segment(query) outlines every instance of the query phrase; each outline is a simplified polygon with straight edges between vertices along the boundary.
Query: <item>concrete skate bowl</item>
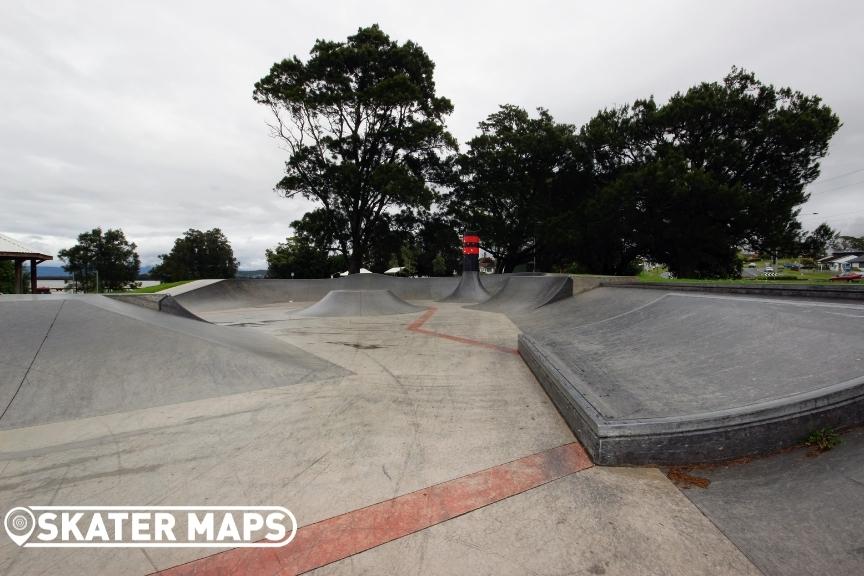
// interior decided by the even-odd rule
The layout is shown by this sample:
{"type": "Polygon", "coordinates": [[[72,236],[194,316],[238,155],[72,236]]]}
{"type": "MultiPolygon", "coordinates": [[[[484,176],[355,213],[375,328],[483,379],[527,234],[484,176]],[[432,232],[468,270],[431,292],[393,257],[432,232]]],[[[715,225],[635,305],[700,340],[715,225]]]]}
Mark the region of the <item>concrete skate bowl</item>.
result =
{"type": "Polygon", "coordinates": [[[357,316],[376,316],[415,313],[423,311],[424,307],[416,306],[404,301],[388,290],[332,290],[318,302],[294,314],[301,317],[334,317],[357,316]]]}
{"type": "Polygon", "coordinates": [[[487,300],[467,308],[507,314],[518,313],[533,310],[560,300],[571,297],[573,293],[573,280],[568,276],[553,276],[515,275],[509,277],[501,289],[487,300]]]}
{"type": "MultiPolygon", "coordinates": [[[[282,279],[235,279],[225,280],[174,296],[176,303],[195,314],[204,317],[210,312],[224,310],[290,303],[310,304],[319,301],[333,290],[387,290],[400,299],[407,301],[434,301],[442,299],[454,291],[459,282],[458,277],[420,278],[406,278],[392,277],[379,274],[357,274],[333,279],[286,280],[282,279]]],[[[492,294],[503,286],[507,277],[503,275],[489,275],[482,280],[492,294]]]]}
{"type": "Polygon", "coordinates": [[[0,429],[10,429],[130,411],[252,391],[334,379],[348,374],[345,370],[300,349],[250,329],[222,327],[95,296],[0,297],[0,411],[0,429]]]}
{"type": "Polygon", "coordinates": [[[796,444],[816,429],[864,424],[864,304],[685,292],[604,287],[512,317],[523,332],[519,338],[520,353],[596,463],[609,465],[638,464],[675,464],[716,461],[764,453],[796,444]]]}

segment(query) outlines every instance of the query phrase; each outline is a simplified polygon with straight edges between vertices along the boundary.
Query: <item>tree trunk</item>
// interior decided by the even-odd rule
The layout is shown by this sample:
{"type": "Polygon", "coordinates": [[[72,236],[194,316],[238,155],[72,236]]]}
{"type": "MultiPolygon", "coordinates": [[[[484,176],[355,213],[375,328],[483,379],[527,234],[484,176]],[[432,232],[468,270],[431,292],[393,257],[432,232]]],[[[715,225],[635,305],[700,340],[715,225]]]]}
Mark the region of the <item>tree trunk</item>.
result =
{"type": "Polygon", "coordinates": [[[363,248],[361,240],[361,224],[358,216],[355,216],[351,223],[351,232],[352,248],[349,260],[349,274],[355,274],[359,273],[363,262],[363,248]]]}
{"type": "Polygon", "coordinates": [[[351,254],[349,261],[349,274],[355,274],[359,273],[362,266],[362,254],[360,251],[359,247],[355,246],[351,254]]]}

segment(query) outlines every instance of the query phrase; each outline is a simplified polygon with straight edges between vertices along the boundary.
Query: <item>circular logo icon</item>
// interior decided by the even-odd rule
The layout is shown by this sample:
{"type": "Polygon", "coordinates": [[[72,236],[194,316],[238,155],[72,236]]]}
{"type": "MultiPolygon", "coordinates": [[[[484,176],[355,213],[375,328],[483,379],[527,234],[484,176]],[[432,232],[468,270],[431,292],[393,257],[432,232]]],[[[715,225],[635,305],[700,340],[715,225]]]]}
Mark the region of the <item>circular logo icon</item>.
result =
{"type": "Polygon", "coordinates": [[[36,523],[33,513],[27,507],[17,507],[8,511],[4,518],[4,524],[8,537],[20,547],[27,541],[34,530],[36,523]]]}

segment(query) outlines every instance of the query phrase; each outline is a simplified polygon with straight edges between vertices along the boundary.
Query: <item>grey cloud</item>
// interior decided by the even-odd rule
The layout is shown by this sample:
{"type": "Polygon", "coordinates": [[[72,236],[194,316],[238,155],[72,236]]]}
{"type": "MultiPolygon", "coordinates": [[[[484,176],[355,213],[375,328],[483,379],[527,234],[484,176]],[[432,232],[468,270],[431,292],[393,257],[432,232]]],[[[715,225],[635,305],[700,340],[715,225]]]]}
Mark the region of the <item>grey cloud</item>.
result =
{"type": "MultiPolygon", "coordinates": [[[[702,80],[718,80],[735,64],[753,70],[762,80],[822,95],[844,121],[822,170],[824,180],[863,167],[864,115],[858,100],[864,84],[858,58],[864,51],[864,7],[854,2],[580,2],[366,2],[314,3],[256,2],[22,2],[0,2],[0,230],[54,252],[70,244],[78,233],[96,226],[122,227],[139,246],[144,263],[153,263],[185,229],[220,227],[228,234],[245,269],[263,266],[263,251],[291,233],[287,225],[310,207],[309,202],[281,200],[272,191],[286,156],[266,129],[267,112],[251,100],[252,85],[276,60],[296,54],[304,58],[316,38],[342,39],[362,25],[377,22],[395,39],[418,41],[436,62],[439,91],[453,100],[456,109],[449,126],[462,143],[474,134],[476,124],[503,102],[549,109],[558,120],[581,125],[600,108],[652,95],[661,100],[702,80]]],[[[802,210],[802,222],[812,228],[824,219],[845,233],[864,235],[864,211],[859,174],[812,186],[813,198],[802,210]]]]}

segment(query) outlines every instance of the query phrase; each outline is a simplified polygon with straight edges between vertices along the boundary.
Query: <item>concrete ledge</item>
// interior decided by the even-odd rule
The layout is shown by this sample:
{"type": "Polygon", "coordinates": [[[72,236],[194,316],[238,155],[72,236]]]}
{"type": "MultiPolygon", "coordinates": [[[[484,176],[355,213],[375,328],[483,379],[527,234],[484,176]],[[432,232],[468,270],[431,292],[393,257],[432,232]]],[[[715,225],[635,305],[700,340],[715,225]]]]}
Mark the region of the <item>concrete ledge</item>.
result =
{"type": "Polygon", "coordinates": [[[772,284],[746,286],[738,285],[673,283],[651,282],[637,282],[630,279],[624,281],[602,281],[600,285],[606,287],[619,287],[663,290],[668,291],[682,291],[712,293],[743,294],[776,297],[794,297],[814,299],[827,299],[864,300],[864,286],[818,285],[772,284]]]}
{"type": "Polygon", "coordinates": [[[864,423],[864,377],[805,392],[726,410],[648,419],[608,419],[591,404],[583,393],[587,386],[562,360],[531,336],[520,334],[518,351],[596,464],[607,465],[661,464],[679,464],[720,461],[768,452],[796,444],[814,430],[823,427],[839,427],[864,423]]]}
{"type": "Polygon", "coordinates": [[[633,276],[588,275],[576,274],[569,275],[573,282],[573,294],[574,296],[601,286],[624,284],[628,284],[637,282],[637,277],[633,276]]]}

